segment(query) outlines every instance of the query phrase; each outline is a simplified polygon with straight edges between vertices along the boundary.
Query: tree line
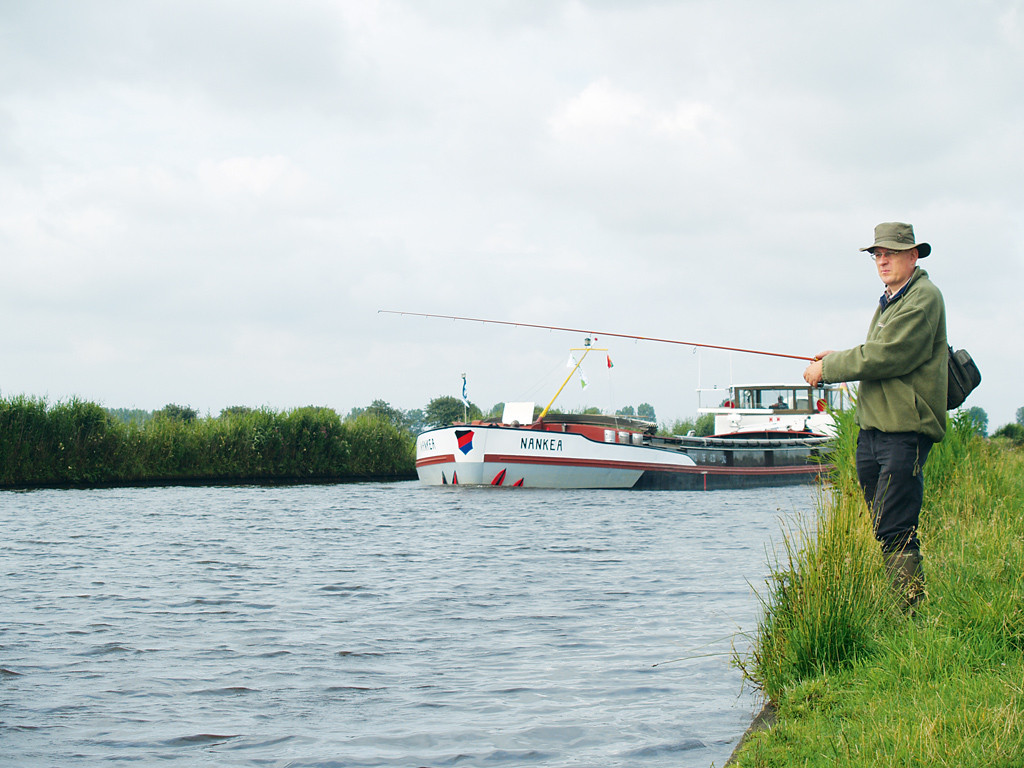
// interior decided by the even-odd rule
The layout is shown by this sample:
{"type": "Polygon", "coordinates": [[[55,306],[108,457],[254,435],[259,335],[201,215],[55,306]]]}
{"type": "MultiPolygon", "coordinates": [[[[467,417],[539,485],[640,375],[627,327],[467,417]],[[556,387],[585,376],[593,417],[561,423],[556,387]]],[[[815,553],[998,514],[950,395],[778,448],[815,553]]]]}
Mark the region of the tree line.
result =
{"type": "MultiPolygon", "coordinates": [[[[431,400],[424,410],[396,411],[380,401],[375,401],[371,408],[382,414],[387,414],[398,424],[404,425],[416,434],[425,429],[444,427],[458,422],[495,419],[501,418],[505,403],[500,402],[491,407],[486,413],[474,403],[451,396],[440,396],[431,400]]],[[[714,434],[714,414],[703,414],[693,419],[678,419],[671,423],[660,425],[659,432],[663,434],[685,435],[692,432],[700,437],[714,434]]],[[[631,404],[616,410],[616,415],[633,418],[657,424],[657,417],[654,407],[648,403],[641,403],[634,408],[631,404]]],[[[581,414],[599,415],[604,412],[595,406],[580,409],[581,414]]],[[[540,406],[534,406],[534,418],[538,417],[541,410],[540,406]]],[[[558,414],[564,412],[553,407],[549,413],[558,414]]]]}
{"type": "MultiPolygon", "coordinates": [[[[1015,417],[1015,422],[1003,426],[996,430],[993,436],[999,438],[1004,438],[1011,442],[1017,446],[1024,446],[1024,405],[1016,410],[1015,417]]],[[[987,427],[987,417],[984,425],[987,427]]]]}
{"type": "MultiPolygon", "coordinates": [[[[1003,439],[1018,446],[1024,445],[1024,407],[1019,407],[1015,413],[1015,421],[1000,427],[992,434],[993,438],[1003,439]]],[[[988,437],[989,418],[987,412],[979,406],[974,406],[963,410],[965,417],[975,433],[983,437],[988,437]]]]}
{"type": "Polygon", "coordinates": [[[283,411],[237,407],[226,409],[217,417],[201,417],[190,407],[170,405],[156,412],[123,414],[77,398],[51,405],[37,397],[0,398],[0,487],[85,486],[164,483],[283,482],[323,482],[368,479],[414,478],[415,444],[409,432],[373,412],[342,417],[330,408],[312,406],[283,411]]]}

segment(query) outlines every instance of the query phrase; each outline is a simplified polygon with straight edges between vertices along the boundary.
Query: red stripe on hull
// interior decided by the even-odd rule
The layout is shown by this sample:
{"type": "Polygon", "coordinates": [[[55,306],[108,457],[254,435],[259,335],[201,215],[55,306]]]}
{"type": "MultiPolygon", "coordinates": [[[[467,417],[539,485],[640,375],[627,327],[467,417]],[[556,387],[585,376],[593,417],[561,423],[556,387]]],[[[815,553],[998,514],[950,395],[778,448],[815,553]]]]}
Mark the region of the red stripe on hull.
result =
{"type": "Polygon", "coordinates": [[[681,469],[691,469],[695,467],[680,467],[658,463],[640,462],[626,462],[596,459],[547,457],[497,454],[486,454],[483,462],[519,464],[532,464],[550,466],[585,467],[594,468],[624,469],[633,471],[658,470],[675,471],[681,469]]]}
{"type": "Polygon", "coordinates": [[[415,466],[420,467],[454,462],[455,458],[454,454],[449,454],[445,455],[440,455],[416,460],[415,466]]]}

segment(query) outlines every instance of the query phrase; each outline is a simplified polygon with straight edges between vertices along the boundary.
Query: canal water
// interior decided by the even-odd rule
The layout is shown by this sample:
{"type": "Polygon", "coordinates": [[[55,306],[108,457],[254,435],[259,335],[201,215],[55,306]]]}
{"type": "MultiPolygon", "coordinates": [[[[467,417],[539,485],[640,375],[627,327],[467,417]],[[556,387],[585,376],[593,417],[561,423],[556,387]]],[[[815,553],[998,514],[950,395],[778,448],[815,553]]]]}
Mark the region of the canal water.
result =
{"type": "Polygon", "coordinates": [[[25,767],[127,764],[174,766],[722,766],[760,704],[730,663],[731,648],[745,649],[759,613],[757,596],[783,520],[813,509],[816,491],[811,487],[702,493],[443,488],[399,483],[284,487],[169,488],[0,492],[0,765],[25,767]]]}

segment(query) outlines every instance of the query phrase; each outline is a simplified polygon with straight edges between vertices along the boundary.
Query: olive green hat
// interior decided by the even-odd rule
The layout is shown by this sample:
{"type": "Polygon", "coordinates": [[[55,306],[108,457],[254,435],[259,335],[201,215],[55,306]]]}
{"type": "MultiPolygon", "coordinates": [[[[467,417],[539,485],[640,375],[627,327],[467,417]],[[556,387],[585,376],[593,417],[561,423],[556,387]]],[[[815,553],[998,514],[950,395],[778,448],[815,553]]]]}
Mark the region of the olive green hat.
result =
{"type": "Polygon", "coordinates": [[[872,245],[859,250],[864,251],[869,251],[877,247],[881,247],[898,251],[908,250],[916,247],[918,251],[918,258],[926,258],[931,253],[931,246],[927,243],[916,243],[912,225],[899,222],[885,222],[877,225],[874,230],[875,241],[872,245]]]}

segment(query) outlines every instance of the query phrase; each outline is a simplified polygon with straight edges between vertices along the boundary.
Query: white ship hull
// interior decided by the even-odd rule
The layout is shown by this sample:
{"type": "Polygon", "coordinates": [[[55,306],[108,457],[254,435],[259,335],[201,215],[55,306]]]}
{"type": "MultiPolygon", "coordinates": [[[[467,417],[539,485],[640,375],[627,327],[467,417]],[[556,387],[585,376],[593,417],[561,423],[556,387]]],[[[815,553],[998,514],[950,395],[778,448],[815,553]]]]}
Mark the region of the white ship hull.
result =
{"type": "Polygon", "coordinates": [[[416,469],[421,482],[431,485],[496,485],[553,488],[634,488],[645,475],[668,473],[699,473],[699,468],[689,456],[675,451],[619,442],[599,442],[579,434],[507,426],[467,425],[432,430],[422,433],[417,440],[416,469]]]}

